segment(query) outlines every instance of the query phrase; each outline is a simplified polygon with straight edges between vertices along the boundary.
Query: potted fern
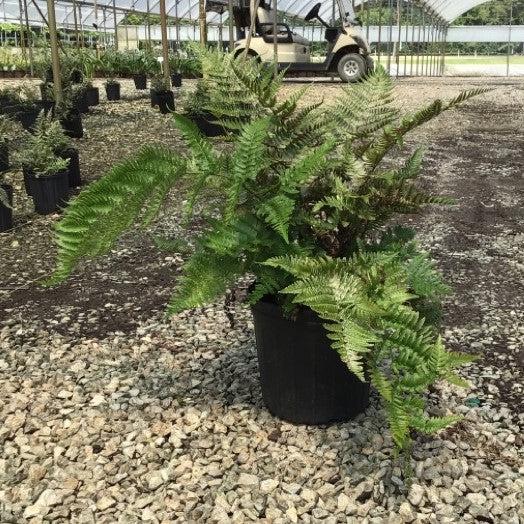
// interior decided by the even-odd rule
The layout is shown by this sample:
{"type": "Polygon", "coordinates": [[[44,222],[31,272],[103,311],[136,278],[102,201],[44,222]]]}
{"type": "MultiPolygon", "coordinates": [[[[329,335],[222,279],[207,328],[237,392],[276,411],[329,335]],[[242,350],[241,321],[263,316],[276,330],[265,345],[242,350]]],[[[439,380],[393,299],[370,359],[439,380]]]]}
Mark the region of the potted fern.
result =
{"type": "Polygon", "coordinates": [[[165,79],[163,75],[156,75],[151,82],[151,103],[152,107],[158,105],[161,113],[166,114],[169,112],[173,112],[175,108],[174,101],[174,95],[171,89],[169,82],[165,79]]]}
{"type": "Polygon", "coordinates": [[[121,96],[120,92],[121,84],[113,78],[106,79],[105,85],[106,95],[108,101],[116,101],[120,100],[121,96]]]}
{"type": "Polygon", "coordinates": [[[33,134],[29,139],[30,142],[37,142],[40,144],[44,144],[50,148],[54,154],[63,159],[68,160],[68,175],[69,187],[78,187],[82,184],[79,161],[79,153],[77,148],[73,147],[71,140],[65,133],[59,121],[53,117],[51,113],[42,111],[39,116],[36,122],[33,134]]]}
{"type": "Polygon", "coordinates": [[[57,268],[50,284],[66,279],[81,258],[107,253],[122,231],[140,218],[147,224],[156,216],[170,189],[187,187],[185,212],[189,221],[196,206],[210,219],[183,271],[168,309],[171,314],[210,303],[249,274],[255,276],[248,297],[253,309],[263,398],[271,413],[295,423],[323,424],[352,417],[366,408],[369,384],[376,389],[382,398],[394,442],[401,450],[409,447],[412,431],[432,433],[457,421],[456,415],[428,416],[425,407],[425,392],[439,379],[466,386],[454,369],[472,360],[471,356],[446,350],[433,323],[441,297],[448,291],[429,259],[416,245],[413,232],[391,224],[398,213],[419,213],[426,205],[447,203],[447,199],[422,192],[414,182],[422,169],[422,149],[409,152],[397,166],[383,161],[410,131],[482,91],[467,92],[450,101],[437,100],[418,111],[402,116],[395,107],[392,82],[382,67],[360,84],[342,88],[336,103],[327,109],[318,104],[299,106],[300,93],[281,101],[277,96],[282,77],[251,60],[238,63],[226,55],[215,55],[217,78],[224,89],[243,88],[243,99],[235,100],[218,89],[212,104],[225,104],[235,115],[250,101],[251,121],[223,120],[224,124],[238,129],[230,148],[214,147],[188,118],[177,114],[174,119],[189,148],[185,156],[163,147],[148,147],[88,187],[70,204],[56,229],[59,249],[57,268]]]}
{"type": "Polygon", "coordinates": [[[17,153],[17,160],[21,164],[28,182],[27,186],[34,203],[36,212],[43,215],[59,212],[65,205],[69,197],[68,159],[61,158],[55,154],[45,139],[36,138],[29,141],[26,146],[17,153]]]}

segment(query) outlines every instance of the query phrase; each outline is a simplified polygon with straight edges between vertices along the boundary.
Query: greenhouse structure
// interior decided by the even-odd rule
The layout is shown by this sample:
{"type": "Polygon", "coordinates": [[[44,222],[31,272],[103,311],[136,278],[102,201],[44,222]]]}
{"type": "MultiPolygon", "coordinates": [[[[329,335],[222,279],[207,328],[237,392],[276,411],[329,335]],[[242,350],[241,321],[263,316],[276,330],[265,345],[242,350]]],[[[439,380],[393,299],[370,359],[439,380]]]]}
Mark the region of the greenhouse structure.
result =
{"type": "Polygon", "coordinates": [[[524,0],[0,0],[0,523],[395,524],[523,524],[524,505],[524,0]]]}

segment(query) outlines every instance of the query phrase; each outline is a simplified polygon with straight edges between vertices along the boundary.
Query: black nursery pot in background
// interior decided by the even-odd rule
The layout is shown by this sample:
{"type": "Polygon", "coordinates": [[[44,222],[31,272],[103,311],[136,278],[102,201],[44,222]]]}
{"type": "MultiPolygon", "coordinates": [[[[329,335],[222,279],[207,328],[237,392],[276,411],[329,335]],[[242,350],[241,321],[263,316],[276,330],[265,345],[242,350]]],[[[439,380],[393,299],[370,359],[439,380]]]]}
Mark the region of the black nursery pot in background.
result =
{"type": "Polygon", "coordinates": [[[136,90],[145,90],[147,87],[147,76],[144,74],[136,74],[132,76],[134,77],[133,78],[136,90]]]}
{"type": "Polygon", "coordinates": [[[86,98],[88,106],[94,106],[99,105],[99,89],[96,87],[87,87],[85,92],[86,94],[86,98]]]}
{"type": "Polygon", "coordinates": [[[211,137],[221,136],[225,134],[225,129],[221,126],[213,122],[214,118],[210,113],[205,112],[198,114],[191,114],[187,115],[197,126],[202,133],[206,136],[211,137]]]}
{"type": "Polygon", "coordinates": [[[106,94],[107,100],[111,101],[115,101],[120,100],[120,84],[118,83],[112,83],[110,84],[106,84],[106,94]]]}
{"type": "Polygon", "coordinates": [[[182,75],[179,73],[175,73],[171,74],[171,83],[173,87],[181,87],[182,85],[182,75]]]}
{"type": "MultiPolygon", "coordinates": [[[[13,226],[12,209],[4,205],[0,199],[0,232],[10,230],[13,226]]],[[[11,207],[12,206],[13,200],[13,190],[12,186],[5,184],[0,184],[0,188],[4,190],[7,194],[7,199],[11,207]]]]}
{"type": "Polygon", "coordinates": [[[68,172],[68,181],[69,187],[77,187],[82,184],[79,161],[79,153],[77,149],[73,148],[69,148],[61,153],[59,156],[65,159],[69,159],[68,172]]]}
{"type": "Polygon", "coordinates": [[[30,183],[32,196],[36,212],[43,215],[59,212],[66,204],[69,198],[69,179],[67,169],[54,174],[43,176],[36,176],[32,173],[30,183]]]}
{"type": "Polygon", "coordinates": [[[22,167],[23,177],[24,187],[26,192],[28,196],[32,196],[32,186],[33,174],[31,169],[27,166],[23,165],[22,167]]]}
{"type": "Polygon", "coordinates": [[[7,143],[0,142],[0,173],[9,169],[9,149],[7,143]]]}
{"type": "Polygon", "coordinates": [[[159,102],[158,101],[158,92],[152,89],[151,88],[150,93],[151,107],[153,107],[153,108],[157,106],[159,102]]]}
{"type": "Polygon", "coordinates": [[[71,138],[83,138],[83,132],[82,119],[81,114],[75,111],[71,111],[65,116],[60,119],[60,122],[64,130],[65,134],[71,138]]]}
{"type": "Polygon", "coordinates": [[[277,304],[269,299],[258,302],[252,309],[253,313],[262,392],[264,402],[272,414],[291,423],[317,425],[346,421],[363,412],[369,404],[369,385],[360,381],[355,375],[350,372],[337,353],[331,347],[321,320],[310,310],[301,310],[296,319],[286,318],[277,304]]]}
{"type": "Polygon", "coordinates": [[[35,124],[42,107],[37,106],[32,106],[30,107],[24,107],[19,109],[16,113],[16,118],[25,130],[30,131],[32,130],[35,124]]]}
{"type": "Polygon", "coordinates": [[[78,92],[74,100],[74,107],[79,113],[83,113],[84,114],[89,112],[89,106],[87,92],[86,90],[81,90],[83,91],[78,92]]]}
{"type": "Polygon", "coordinates": [[[77,84],[81,83],[83,79],[83,75],[81,71],[75,69],[71,72],[71,76],[70,77],[72,82],[77,84]]]}
{"type": "Polygon", "coordinates": [[[158,105],[161,113],[166,114],[175,110],[174,95],[172,91],[166,91],[164,92],[158,92],[157,95],[158,105]]]}

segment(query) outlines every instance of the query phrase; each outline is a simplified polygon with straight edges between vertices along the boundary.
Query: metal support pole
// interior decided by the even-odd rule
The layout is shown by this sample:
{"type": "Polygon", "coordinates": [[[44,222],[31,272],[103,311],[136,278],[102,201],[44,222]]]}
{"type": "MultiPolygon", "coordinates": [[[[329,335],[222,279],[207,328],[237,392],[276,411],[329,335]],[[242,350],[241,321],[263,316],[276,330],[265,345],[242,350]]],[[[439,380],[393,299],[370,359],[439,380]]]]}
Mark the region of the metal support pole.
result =
{"type": "Polygon", "coordinates": [[[56,21],[54,0],[47,0],[48,20],[48,26],[50,37],[50,42],[52,62],[53,78],[53,88],[56,102],[59,103],[62,99],[62,95],[60,71],[60,62],[58,46],[58,40],[56,28],[56,21]]]}
{"type": "Polygon", "coordinates": [[[178,10],[178,0],[176,0],[175,3],[175,17],[176,21],[175,28],[175,33],[176,39],[177,49],[180,49],[181,44],[180,43],[180,22],[178,10]]]}
{"type": "Polygon", "coordinates": [[[388,0],[389,18],[389,25],[388,36],[387,49],[388,53],[387,64],[387,68],[388,74],[391,74],[391,62],[393,51],[393,36],[392,32],[393,22],[393,0],[388,0]]]}
{"type": "Polygon", "coordinates": [[[164,77],[167,82],[170,82],[169,54],[167,27],[166,4],[165,0],[159,0],[160,19],[161,25],[162,46],[163,56],[163,69],[164,77]]]}
{"type": "Polygon", "coordinates": [[[426,17],[425,8],[422,8],[422,15],[423,33],[421,45],[421,62],[422,60],[421,69],[421,75],[424,76],[425,61],[426,55],[426,17]]]}
{"type": "Polygon", "coordinates": [[[381,56],[382,24],[383,4],[383,0],[379,0],[380,4],[379,5],[379,24],[378,35],[377,50],[377,54],[378,62],[381,63],[381,56]]]}
{"type": "Polygon", "coordinates": [[[81,46],[82,48],[85,47],[85,36],[83,26],[82,15],[81,6],[79,3],[78,7],[78,11],[80,27],[81,37],[81,46]]]}
{"type": "Polygon", "coordinates": [[[509,77],[510,75],[510,57],[512,50],[512,38],[513,16],[513,0],[511,0],[510,5],[509,23],[508,34],[507,60],[506,76],[509,77]]]}
{"type": "Polygon", "coordinates": [[[72,5],[73,3],[73,16],[75,35],[76,43],[75,47],[78,48],[80,47],[79,29],[78,26],[78,18],[77,11],[76,0],[73,0],[72,5]]]}
{"type": "Polygon", "coordinates": [[[442,70],[442,74],[444,75],[446,71],[446,67],[447,49],[447,42],[449,25],[450,24],[446,25],[445,33],[444,50],[443,59],[442,70]]]}
{"type": "Polygon", "coordinates": [[[411,54],[410,59],[410,76],[413,76],[414,59],[415,47],[415,36],[414,13],[414,5],[413,0],[411,0],[411,14],[410,18],[411,22],[411,43],[410,50],[411,54]]]}
{"type": "MultiPolygon", "coordinates": [[[[419,76],[420,57],[421,49],[421,36],[423,24],[423,17],[424,15],[422,13],[422,21],[419,16],[418,29],[418,33],[416,51],[416,75],[419,76]]],[[[420,16],[420,6],[419,8],[419,14],[420,16]]]]}
{"type": "Polygon", "coordinates": [[[366,38],[367,42],[369,42],[370,22],[370,9],[369,5],[371,0],[367,0],[364,4],[365,11],[366,15],[366,38]]]}
{"type": "Polygon", "coordinates": [[[205,5],[205,0],[199,0],[199,18],[200,40],[200,44],[206,47],[207,43],[207,25],[205,5]]]}

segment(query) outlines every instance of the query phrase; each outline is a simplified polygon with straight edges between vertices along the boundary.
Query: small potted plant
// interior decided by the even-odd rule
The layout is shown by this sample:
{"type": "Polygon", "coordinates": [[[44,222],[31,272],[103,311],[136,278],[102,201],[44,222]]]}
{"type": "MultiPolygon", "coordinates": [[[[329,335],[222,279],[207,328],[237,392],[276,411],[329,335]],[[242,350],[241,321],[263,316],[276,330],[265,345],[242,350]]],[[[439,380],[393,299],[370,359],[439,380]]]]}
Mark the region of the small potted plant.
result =
{"type": "Polygon", "coordinates": [[[33,199],[36,212],[43,215],[59,212],[66,204],[69,197],[68,159],[58,157],[44,140],[31,140],[17,154],[17,159],[27,174],[29,181],[30,193],[33,199]]]}
{"type": "Polygon", "coordinates": [[[59,121],[66,135],[71,138],[83,138],[84,133],[81,115],[76,108],[74,108],[69,94],[65,90],[63,93],[64,97],[62,101],[54,107],[54,115],[59,121]]]}
{"type": "Polygon", "coordinates": [[[108,101],[116,101],[120,100],[121,96],[120,92],[121,84],[113,78],[106,79],[105,85],[106,95],[108,101]]]}
{"type": "Polygon", "coordinates": [[[12,131],[12,121],[8,117],[4,115],[0,115],[0,172],[8,171],[9,167],[9,150],[8,139],[12,131]]]}
{"type": "Polygon", "coordinates": [[[93,78],[96,70],[100,62],[92,53],[87,52],[82,55],[82,64],[84,76],[83,84],[83,89],[84,89],[88,106],[95,106],[99,105],[99,89],[93,85],[93,78]]]}
{"type": "Polygon", "coordinates": [[[75,83],[70,88],[70,96],[71,102],[73,106],[79,113],[84,114],[89,113],[89,105],[87,93],[86,88],[87,88],[86,84],[82,83],[75,83]]]}
{"type": "MultiPolygon", "coordinates": [[[[415,182],[423,167],[421,147],[398,158],[398,148],[407,134],[443,112],[486,90],[468,91],[449,101],[437,100],[418,110],[402,116],[395,105],[394,85],[381,67],[360,84],[343,89],[332,107],[308,106],[305,111],[297,95],[283,100],[277,96],[282,79],[254,61],[247,61],[224,70],[224,86],[241,84],[251,99],[252,119],[240,122],[240,130],[227,150],[205,139],[189,119],[175,114],[175,121],[189,148],[186,156],[163,147],[146,148],[91,185],[72,202],[56,229],[59,248],[57,269],[51,283],[63,280],[82,258],[108,252],[122,231],[144,216],[146,223],[155,217],[172,188],[188,187],[186,214],[189,222],[195,209],[214,216],[195,243],[196,249],[186,264],[168,310],[173,314],[213,302],[229,289],[241,285],[247,274],[255,277],[247,293],[253,312],[263,399],[272,414],[295,423],[324,424],[353,417],[367,408],[370,384],[381,397],[393,440],[400,450],[409,450],[413,431],[431,434],[459,420],[454,414],[428,415],[424,394],[440,380],[463,386],[467,385],[454,369],[472,360],[472,356],[445,350],[434,318],[441,298],[448,290],[427,255],[414,243],[414,232],[394,223],[399,213],[417,213],[429,205],[449,203],[447,199],[425,193],[415,182]],[[386,155],[396,148],[396,165],[386,155]]],[[[220,99],[234,114],[244,109],[245,101],[225,96],[220,99]]]]}
{"type": "Polygon", "coordinates": [[[170,85],[163,75],[156,75],[151,82],[151,100],[152,106],[158,105],[161,113],[166,114],[174,111],[175,107],[174,99],[174,95],[170,85]]]}
{"type": "Polygon", "coordinates": [[[7,88],[0,91],[0,112],[10,115],[14,119],[20,122],[23,128],[27,130],[31,130],[35,122],[39,112],[42,106],[37,101],[35,92],[30,85],[25,84],[12,88],[7,88]]]}
{"type": "Polygon", "coordinates": [[[50,112],[46,113],[42,111],[37,120],[32,137],[30,139],[46,145],[59,157],[68,160],[68,173],[69,187],[77,187],[82,184],[79,161],[79,153],[77,148],[73,147],[71,140],[65,133],[60,123],[50,112]]]}

